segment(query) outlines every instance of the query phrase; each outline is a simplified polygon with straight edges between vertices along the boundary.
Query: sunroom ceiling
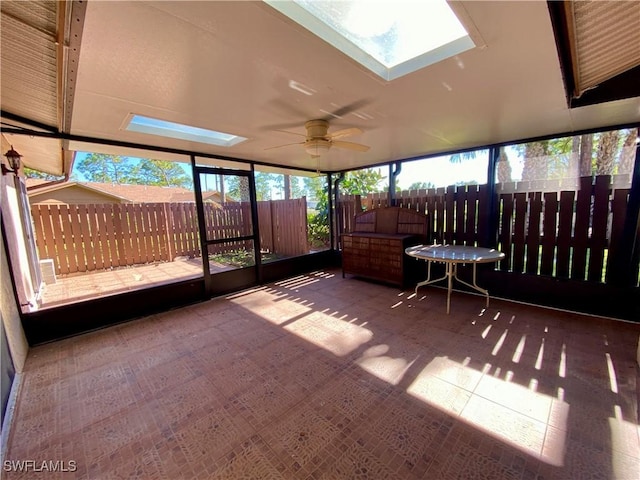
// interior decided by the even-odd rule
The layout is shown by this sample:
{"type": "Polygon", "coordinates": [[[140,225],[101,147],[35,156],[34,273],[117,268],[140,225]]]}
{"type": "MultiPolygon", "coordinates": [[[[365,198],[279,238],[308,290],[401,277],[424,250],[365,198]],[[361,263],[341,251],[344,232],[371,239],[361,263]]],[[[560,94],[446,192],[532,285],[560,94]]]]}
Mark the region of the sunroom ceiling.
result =
{"type": "MultiPolygon", "coordinates": [[[[262,162],[284,167],[338,171],[389,161],[570,131],[630,123],[640,121],[639,97],[569,109],[547,2],[455,2],[462,21],[477,34],[476,48],[391,81],[387,82],[263,2],[169,1],[104,2],[89,1],[86,5],[69,127],[65,133],[262,162]],[[239,135],[248,139],[229,148],[126,131],[126,120],[133,114],[239,135]],[[364,133],[343,139],[370,146],[366,153],[332,148],[321,158],[311,158],[299,144],[273,149],[268,147],[304,141],[304,121],[319,118],[329,118],[329,132],[357,126],[364,133]]],[[[97,147],[93,149],[137,156],[155,155],[126,148],[97,147]]],[[[29,117],[29,111],[5,102],[3,86],[2,110],[29,117]]],[[[3,41],[2,83],[12,67],[6,65],[3,41]]],[[[85,142],[71,142],[66,148],[87,147],[85,142]]]]}

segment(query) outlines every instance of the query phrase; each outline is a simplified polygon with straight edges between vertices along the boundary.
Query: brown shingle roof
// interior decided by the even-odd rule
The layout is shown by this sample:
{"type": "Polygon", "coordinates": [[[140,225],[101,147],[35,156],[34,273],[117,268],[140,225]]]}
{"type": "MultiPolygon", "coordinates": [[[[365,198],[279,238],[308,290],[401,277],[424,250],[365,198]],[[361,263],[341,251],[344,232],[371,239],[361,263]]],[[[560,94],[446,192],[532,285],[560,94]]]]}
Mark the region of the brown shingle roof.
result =
{"type": "MultiPolygon", "coordinates": [[[[26,184],[30,194],[35,195],[43,191],[56,190],[71,187],[75,185],[96,191],[134,203],[170,203],[195,202],[195,195],[193,191],[182,187],[168,187],[145,185],[104,183],[94,182],[49,182],[38,179],[26,178],[26,184]]],[[[203,192],[203,201],[212,201],[220,203],[221,199],[220,193],[216,191],[203,192]]],[[[229,197],[227,201],[233,201],[229,197]]]]}
{"type": "Polygon", "coordinates": [[[195,201],[194,192],[185,188],[177,187],[166,187],[146,185],[120,184],[91,182],[78,182],[78,185],[84,186],[126,199],[131,202],[138,203],[188,202],[195,201]]]}

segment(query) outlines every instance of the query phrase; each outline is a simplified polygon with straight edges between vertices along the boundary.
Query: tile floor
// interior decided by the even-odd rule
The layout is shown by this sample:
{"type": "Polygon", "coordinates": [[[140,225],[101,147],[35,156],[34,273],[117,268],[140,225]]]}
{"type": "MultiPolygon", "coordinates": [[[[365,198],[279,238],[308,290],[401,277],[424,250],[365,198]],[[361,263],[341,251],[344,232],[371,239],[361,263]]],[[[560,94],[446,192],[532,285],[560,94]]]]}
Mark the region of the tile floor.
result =
{"type": "Polygon", "coordinates": [[[640,479],[640,454],[636,352],[640,325],[548,310],[496,300],[485,311],[482,297],[453,293],[451,315],[445,315],[445,291],[434,288],[421,289],[417,297],[410,292],[340,276],[339,270],[313,273],[31,349],[29,354],[5,461],[32,460],[40,470],[2,471],[7,479],[381,479],[640,479]]]}

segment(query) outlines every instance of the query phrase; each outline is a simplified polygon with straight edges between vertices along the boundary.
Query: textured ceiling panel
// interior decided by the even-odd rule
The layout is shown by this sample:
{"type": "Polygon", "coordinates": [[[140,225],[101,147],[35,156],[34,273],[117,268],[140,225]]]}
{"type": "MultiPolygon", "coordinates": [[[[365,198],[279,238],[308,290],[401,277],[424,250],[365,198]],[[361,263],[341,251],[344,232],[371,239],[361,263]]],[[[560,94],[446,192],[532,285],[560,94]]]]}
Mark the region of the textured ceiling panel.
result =
{"type": "MultiPolygon", "coordinates": [[[[4,13],[4,1],[3,3],[1,40],[2,44],[1,55],[2,74],[1,101],[3,110],[55,127],[57,123],[57,65],[55,40],[52,35],[41,30],[27,25],[13,16],[4,13]]],[[[30,5],[28,1],[23,5],[30,5]]]]}
{"type": "Polygon", "coordinates": [[[575,51],[577,59],[577,94],[580,95],[585,91],[598,85],[602,82],[636,66],[640,65],[640,9],[637,2],[615,2],[582,1],[570,3],[573,13],[575,51]]]}

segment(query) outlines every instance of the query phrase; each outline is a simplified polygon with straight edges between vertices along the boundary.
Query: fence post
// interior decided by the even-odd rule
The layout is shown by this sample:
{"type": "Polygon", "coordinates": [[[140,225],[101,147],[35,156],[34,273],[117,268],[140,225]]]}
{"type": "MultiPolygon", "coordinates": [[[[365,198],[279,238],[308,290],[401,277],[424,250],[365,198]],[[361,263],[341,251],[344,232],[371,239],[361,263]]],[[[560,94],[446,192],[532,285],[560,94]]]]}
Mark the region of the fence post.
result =
{"type": "Polygon", "coordinates": [[[270,221],[271,223],[271,241],[272,253],[275,254],[279,253],[279,245],[276,245],[276,241],[277,235],[275,234],[276,226],[274,222],[274,202],[271,200],[269,200],[270,221]]]}
{"type": "Polygon", "coordinates": [[[482,198],[480,205],[485,207],[484,209],[487,216],[483,219],[481,224],[486,225],[485,233],[479,237],[480,244],[494,249],[497,245],[499,218],[499,196],[496,183],[497,179],[497,168],[500,157],[500,147],[492,147],[489,152],[489,160],[487,168],[487,187],[482,198]]]}
{"type": "Polygon", "coordinates": [[[640,263],[639,259],[640,255],[640,249],[638,232],[640,231],[640,144],[637,144],[635,151],[635,159],[632,172],[631,183],[624,223],[622,227],[622,236],[618,248],[618,254],[616,258],[616,262],[612,264],[611,283],[618,286],[638,286],[638,270],[640,263]]]}
{"type": "Polygon", "coordinates": [[[173,238],[172,229],[170,226],[170,203],[162,203],[162,212],[163,216],[162,227],[166,234],[164,237],[165,244],[166,258],[169,261],[173,261],[175,257],[174,253],[175,254],[173,246],[173,238]]]}

